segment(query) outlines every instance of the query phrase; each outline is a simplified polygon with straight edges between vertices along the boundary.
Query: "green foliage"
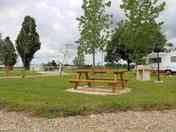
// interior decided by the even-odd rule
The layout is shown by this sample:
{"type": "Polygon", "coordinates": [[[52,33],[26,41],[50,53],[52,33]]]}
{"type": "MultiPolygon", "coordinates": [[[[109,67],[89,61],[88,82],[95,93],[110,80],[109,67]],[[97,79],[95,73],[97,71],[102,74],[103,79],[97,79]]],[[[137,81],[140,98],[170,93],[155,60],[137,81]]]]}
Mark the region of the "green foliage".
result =
{"type": "Polygon", "coordinates": [[[26,16],[24,19],[24,21],[22,25],[22,28],[17,38],[16,43],[16,47],[19,54],[22,60],[24,66],[26,70],[29,70],[30,68],[30,62],[32,61],[33,57],[37,50],[38,51],[40,48],[41,44],[39,39],[39,35],[36,31],[36,24],[34,18],[30,17],[31,16],[26,16]]]}
{"type": "MultiPolygon", "coordinates": [[[[138,64],[142,62],[143,57],[145,56],[152,51],[156,44],[156,39],[158,38],[158,34],[162,34],[161,30],[161,26],[164,22],[159,22],[156,20],[159,16],[160,12],[164,10],[165,5],[164,1],[163,3],[159,3],[158,0],[123,0],[121,7],[125,12],[126,16],[124,31],[121,34],[121,39],[128,49],[132,49],[134,51],[133,52],[130,57],[131,60],[138,64]]],[[[162,47],[165,43],[165,37],[163,34],[158,41],[161,45],[159,46],[162,47]]]]}
{"type": "Polygon", "coordinates": [[[16,64],[17,60],[17,56],[16,51],[12,42],[9,37],[6,37],[5,40],[0,39],[0,57],[1,55],[0,59],[2,63],[6,66],[12,67],[16,64]]]}
{"type": "Polygon", "coordinates": [[[123,59],[123,60],[127,61],[128,65],[128,70],[130,70],[130,64],[132,61],[130,57],[132,53],[132,49],[128,48],[123,42],[121,39],[122,38],[121,36],[124,31],[125,26],[126,26],[124,22],[122,20],[118,25],[118,26],[113,33],[112,37],[106,49],[107,55],[106,53],[105,61],[112,64],[114,63],[118,63],[119,61],[123,59]]]}
{"type": "Polygon", "coordinates": [[[74,65],[81,66],[85,65],[84,64],[85,59],[84,58],[84,53],[80,46],[79,46],[77,50],[77,55],[73,61],[74,65]]]}
{"type": "Polygon", "coordinates": [[[110,15],[106,14],[106,7],[110,7],[111,3],[109,0],[85,0],[83,1],[83,5],[82,7],[84,11],[84,15],[77,19],[80,23],[80,34],[81,36],[80,41],[80,45],[86,54],[93,54],[93,64],[95,67],[95,55],[96,49],[98,49],[103,50],[107,43],[107,41],[109,37],[110,32],[109,30],[109,26],[111,22],[110,19],[110,15]]]}
{"type": "Polygon", "coordinates": [[[3,49],[4,41],[2,39],[1,32],[0,35],[0,64],[3,64],[3,56],[4,50],[3,49]]]}

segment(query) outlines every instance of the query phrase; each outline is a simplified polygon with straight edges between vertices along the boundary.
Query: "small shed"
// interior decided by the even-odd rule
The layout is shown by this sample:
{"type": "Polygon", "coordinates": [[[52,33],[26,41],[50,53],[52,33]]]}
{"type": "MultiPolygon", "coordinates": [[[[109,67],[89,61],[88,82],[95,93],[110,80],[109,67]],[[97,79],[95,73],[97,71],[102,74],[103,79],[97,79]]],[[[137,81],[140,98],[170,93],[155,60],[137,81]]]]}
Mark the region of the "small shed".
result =
{"type": "Polygon", "coordinates": [[[137,70],[136,79],[139,80],[143,81],[147,81],[151,80],[151,73],[152,71],[150,67],[149,66],[139,65],[138,67],[137,65],[137,70]]]}

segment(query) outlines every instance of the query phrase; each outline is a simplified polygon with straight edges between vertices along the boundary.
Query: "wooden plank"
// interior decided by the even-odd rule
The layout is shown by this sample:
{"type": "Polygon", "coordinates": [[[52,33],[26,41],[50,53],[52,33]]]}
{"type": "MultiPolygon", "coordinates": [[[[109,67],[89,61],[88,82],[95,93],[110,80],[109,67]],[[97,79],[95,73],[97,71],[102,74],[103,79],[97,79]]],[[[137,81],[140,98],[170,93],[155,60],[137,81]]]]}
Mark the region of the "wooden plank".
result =
{"type": "Polygon", "coordinates": [[[102,77],[104,78],[95,77],[94,78],[90,78],[90,80],[115,80],[112,78],[108,78],[102,77]]]}
{"type": "Polygon", "coordinates": [[[80,80],[76,79],[74,80],[70,80],[71,83],[78,82],[87,83],[89,82],[92,83],[90,82],[95,83],[122,83],[122,81],[120,80],[80,80]]]}
{"type": "Polygon", "coordinates": [[[117,70],[105,69],[81,69],[83,70],[78,70],[75,72],[80,73],[92,73],[90,72],[99,73],[118,73],[116,74],[121,73],[125,73],[129,71],[121,71],[117,70]]]}
{"type": "Polygon", "coordinates": [[[76,88],[78,87],[80,83],[107,83],[111,85],[112,87],[112,92],[114,93],[118,90],[116,89],[121,87],[124,88],[123,85],[124,83],[126,85],[127,84],[127,80],[124,80],[123,82],[120,80],[110,80],[112,81],[108,80],[80,80],[76,79],[78,80],[70,80],[70,82],[75,84],[74,89],[78,89],[76,88]]]}

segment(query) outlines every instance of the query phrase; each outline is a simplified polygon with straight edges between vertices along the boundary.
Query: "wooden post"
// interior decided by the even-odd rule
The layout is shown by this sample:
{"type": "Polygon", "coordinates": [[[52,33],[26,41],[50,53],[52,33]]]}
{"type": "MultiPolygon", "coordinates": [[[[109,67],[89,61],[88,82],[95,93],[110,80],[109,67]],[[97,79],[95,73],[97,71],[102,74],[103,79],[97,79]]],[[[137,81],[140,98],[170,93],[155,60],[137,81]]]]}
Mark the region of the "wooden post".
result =
{"type": "Polygon", "coordinates": [[[114,73],[114,80],[117,80],[117,73],[114,73]]]}
{"type": "Polygon", "coordinates": [[[80,83],[76,82],[74,88],[75,89],[77,89],[79,84],[80,83]]]}
{"type": "Polygon", "coordinates": [[[116,93],[117,86],[118,85],[113,83],[112,86],[112,92],[115,93],[116,93]]]}
{"type": "MultiPolygon", "coordinates": [[[[89,76],[87,71],[85,74],[86,76],[86,80],[89,80],[89,76]]],[[[91,83],[89,81],[88,86],[89,87],[91,87],[91,83]]]]}
{"type": "Polygon", "coordinates": [[[121,84],[122,82],[122,87],[124,90],[125,86],[123,76],[124,73],[122,71],[120,74],[121,84]]]}
{"type": "Polygon", "coordinates": [[[5,72],[6,74],[4,75],[9,76],[9,72],[10,68],[7,64],[5,67],[5,72]]]}

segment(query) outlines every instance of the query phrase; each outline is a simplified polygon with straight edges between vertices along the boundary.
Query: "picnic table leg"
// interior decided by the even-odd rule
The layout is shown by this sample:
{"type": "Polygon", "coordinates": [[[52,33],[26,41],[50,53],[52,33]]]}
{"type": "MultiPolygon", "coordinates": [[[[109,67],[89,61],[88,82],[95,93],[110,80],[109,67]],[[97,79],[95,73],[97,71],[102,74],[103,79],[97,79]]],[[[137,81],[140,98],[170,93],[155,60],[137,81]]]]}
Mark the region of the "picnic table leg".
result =
{"type": "MultiPolygon", "coordinates": [[[[76,79],[79,79],[80,81],[81,77],[81,73],[77,73],[76,75],[76,79]]],[[[79,82],[75,82],[74,89],[77,89],[79,85],[79,82]]]]}
{"type": "Polygon", "coordinates": [[[117,80],[117,74],[115,72],[114,76],[114,80],[117,80]]]}
{"type": "Polygon", "coordinates": [[[79,84],[80,83],[76,82],[74,88],[75,89],[77,89],[79,84]]]}
{"type": "Polygon", "coordinates": [[[125,86],[123,77],[123,73],[120,73],[120,78],[122,83],[122,87],[124,90],[125,86]]]}
{"type": "Polygon", "coordinates": [[[76,79],[81,79],[81,73],[77,73],[76,79]]]}
{"type": "MultiPolygon", "coordinates": [[[[85,73],[86,77],[86,80],[89,80],[89,76],[88,73],[85,73]]],[[[89,87],[91,87],[91,83],[89,81],[88,86],[89,87]]]]}
{"type": "Polygon", "coordinates": [[[112,84],[112,93],[116,93],[117,88],[117,84],[112,84]]]}

